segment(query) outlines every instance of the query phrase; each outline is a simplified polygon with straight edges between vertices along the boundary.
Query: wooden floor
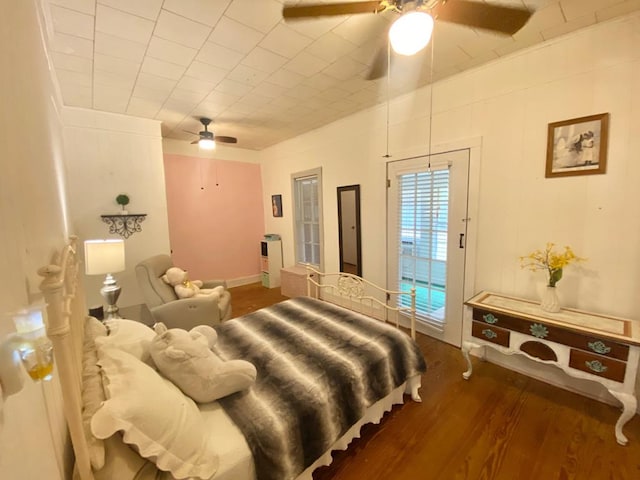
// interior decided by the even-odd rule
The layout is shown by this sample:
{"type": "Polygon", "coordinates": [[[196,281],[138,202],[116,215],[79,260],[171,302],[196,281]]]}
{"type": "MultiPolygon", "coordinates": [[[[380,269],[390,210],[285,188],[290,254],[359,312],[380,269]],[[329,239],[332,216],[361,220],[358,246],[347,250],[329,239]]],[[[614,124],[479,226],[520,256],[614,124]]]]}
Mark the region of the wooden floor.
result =
{"type": "MultiPolygon", "coordinates": [[[[463,380],[461,374],[466,368],[459,349],[419,334],[418,342],[426,358],[428,369],[422,379],[422,404],[414,403],[406,396],[406,403],[386,414],[380,425],[365,425],[360,439],[354,440],[346,452],[335,452],[333,465],[316,470],[313,480],[433,480],[477,479],[488,480],[640,480],[640,416],[635,416],[623,429],[630,442],[626,448],[615,443],[613,427],[619,415],[619,409],[558,388],[478,359],[474,359],[474,373],[469,381],[463,380]]],[[[232,288],[234,315],[239,311],[247,312],[283,299],[278,289],[267,289],[257,285],[232,288]]]]}

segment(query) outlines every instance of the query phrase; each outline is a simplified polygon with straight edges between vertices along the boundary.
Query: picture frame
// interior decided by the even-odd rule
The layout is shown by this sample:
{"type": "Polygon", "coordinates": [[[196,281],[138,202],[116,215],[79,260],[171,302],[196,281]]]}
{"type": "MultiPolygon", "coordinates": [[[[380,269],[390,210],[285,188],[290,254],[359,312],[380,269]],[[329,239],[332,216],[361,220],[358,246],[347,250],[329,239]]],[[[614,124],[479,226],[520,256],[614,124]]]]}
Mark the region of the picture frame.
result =
{"type": "Polygon", "coordinates": [[[602,174],[606,173],[607,159],[609,112],[571,119],[548,124],[547,149],[545,176],[547,178],[581,175],[602,174]]]}
{"type": "Polygon", "coordinates": [[[282,195],[280,194],[275,194],[277,195],[272,195],[272,208],[273,216],[276,217],[281,217],[283,216],[282,205],[282,195]]]}

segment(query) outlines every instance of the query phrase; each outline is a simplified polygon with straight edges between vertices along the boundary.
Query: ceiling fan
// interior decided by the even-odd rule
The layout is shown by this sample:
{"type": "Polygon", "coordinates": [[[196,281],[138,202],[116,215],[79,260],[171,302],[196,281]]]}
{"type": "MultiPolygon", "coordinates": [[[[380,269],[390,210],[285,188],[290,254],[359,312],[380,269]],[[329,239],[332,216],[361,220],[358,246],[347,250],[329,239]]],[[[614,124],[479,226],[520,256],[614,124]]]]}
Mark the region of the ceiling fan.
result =
{"type": "Polygon", "coordinates": [[[210,150],[214,149],[216,145],[216,142],[223,143],[229,143],[234,144],[238,141],[235,137],[215,135],[213,132],[209,131],[207,127],[211,123],[211,119],[204,117],[197,119],[202,123],[204,130],[198,133],[190,132],[186,132],[199,136],[199,139],[193,141],[191,144],[198,144],[200,148],[210,150]]]}
{"type": "MultiPolygon", "coordinates": [[[[389,40],[394,51],[402,55],[412,55],[427,45],[432,33],[434,20],[443,21],[485,30],[504,35],[512,35],[522,28],[534,12],[522,7],[510,7],[464,0],[376,0],[328,4],[324,3],[290,6],[283,6],[283,19],[292,20],[316,17],[372,13],[376,14],[386,11],[392,11],[401,15],[389,28],[389,40]]],[[[372,80],[384,76],[387,69],[387,42],[376,56],[366,79],[372,80]]]]}

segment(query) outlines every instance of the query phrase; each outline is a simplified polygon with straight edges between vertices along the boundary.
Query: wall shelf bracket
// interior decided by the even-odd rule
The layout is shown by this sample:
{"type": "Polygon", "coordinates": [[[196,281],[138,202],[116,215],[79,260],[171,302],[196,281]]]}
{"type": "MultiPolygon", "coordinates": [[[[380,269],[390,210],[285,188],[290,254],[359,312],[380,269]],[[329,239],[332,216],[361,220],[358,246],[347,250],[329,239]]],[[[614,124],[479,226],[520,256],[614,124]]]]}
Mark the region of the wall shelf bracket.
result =
{"type": "Polygon", "coordinates": [[[113,234],[114,233],[120,235],[126,239],[134,233],[142,231],[141,224],[146,219],[146,214],[110,214],[106,215],[101,215],[102,221],[109,225],[109,233],[113,234]]]}

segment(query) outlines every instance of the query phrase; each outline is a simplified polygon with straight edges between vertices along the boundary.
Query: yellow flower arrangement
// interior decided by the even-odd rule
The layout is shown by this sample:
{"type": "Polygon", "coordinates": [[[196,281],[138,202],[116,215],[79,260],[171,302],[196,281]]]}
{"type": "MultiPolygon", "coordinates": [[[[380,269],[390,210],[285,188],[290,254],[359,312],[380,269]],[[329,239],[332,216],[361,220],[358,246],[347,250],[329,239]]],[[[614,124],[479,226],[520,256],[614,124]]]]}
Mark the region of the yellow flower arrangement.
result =
{"type": "Polygon", "coordinates": [[[583,261],[587,259],[576,256],[569,245],[564,247],[564,252],[558,253],[554,251],[555,243],[548,242],[546,246],[545,250],[536,250],[526,256],[520,256],[521,268],[527,268],[532,271],[545,270],[548,274],[548,286],[555,287],[557,282],[562,278],[563,272],[563,268],[574,262],[583,261]]]}

